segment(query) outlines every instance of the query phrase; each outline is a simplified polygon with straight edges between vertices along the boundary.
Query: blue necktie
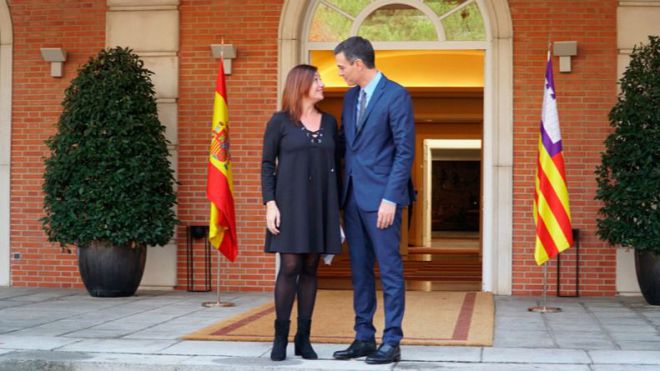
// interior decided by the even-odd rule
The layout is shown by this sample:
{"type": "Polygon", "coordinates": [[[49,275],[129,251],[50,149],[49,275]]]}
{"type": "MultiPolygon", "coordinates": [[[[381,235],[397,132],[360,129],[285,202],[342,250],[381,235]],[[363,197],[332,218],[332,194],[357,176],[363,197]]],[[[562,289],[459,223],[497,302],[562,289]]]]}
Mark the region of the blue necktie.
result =
{"type": "Polygon", "coordinates": [[[367,98],[365,90],[361,90],[360,93],[359,105],[357,117],[356,128],[356,132],[360,132],[363,122],[362,124],[362,119],[365,112],[367,98]]]}

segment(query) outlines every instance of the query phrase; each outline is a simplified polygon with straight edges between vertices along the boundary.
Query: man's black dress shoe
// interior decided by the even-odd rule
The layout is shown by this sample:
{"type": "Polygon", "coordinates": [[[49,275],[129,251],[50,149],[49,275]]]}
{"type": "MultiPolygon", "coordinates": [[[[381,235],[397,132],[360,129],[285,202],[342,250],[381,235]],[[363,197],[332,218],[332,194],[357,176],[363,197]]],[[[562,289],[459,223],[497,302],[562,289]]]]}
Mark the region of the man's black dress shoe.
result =
{"type": "Polygon", "coordinates": [[[366,358],[365,362],[369,364],[387,364],[400,361],[401,357],[401,354],[399,345],[394,346],[386,344],[381,344],[377,351],[366,358]]]}
{"type": "Polygon", "coordinates": [[[353,342],[347,349],[334,352],[333,357],[334,359],[343,360],[367,356],[375,352],[376,350],[376,345],[375,341],[368,341],[354,340],[353,342]]]}

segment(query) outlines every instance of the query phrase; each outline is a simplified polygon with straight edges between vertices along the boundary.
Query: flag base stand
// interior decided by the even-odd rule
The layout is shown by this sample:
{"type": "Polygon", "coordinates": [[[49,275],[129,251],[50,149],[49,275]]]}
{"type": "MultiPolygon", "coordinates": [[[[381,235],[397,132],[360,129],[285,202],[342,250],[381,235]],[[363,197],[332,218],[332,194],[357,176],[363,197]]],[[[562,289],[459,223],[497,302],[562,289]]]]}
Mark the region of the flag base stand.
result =
{"type": "Polygon", "coordinates": [[[563,311],[558,307],[547,306],[547,283],[548,267],[549,261],[544,264],[544,274],[543,297],[543,301],[542,305],[529,307],[528,310],[529,312],[548,313],[554,313],[563,311]]]}
{"type": "Polygon", "coordinates": [[[217,265],[218,269],[217,276],[217,285],[216,283],[217,291],[217,298],[215,302],[203,302],[201,305],[204,307],[209,308],[232,307],[236,306],[233,302],[225,301],[221,301],[220,296],[220,257],[221,253],[217,251],[217,265]]]}
{"type": "Polygon", "coordinates": [[[220,307],[234,307],[235,305],[234,303],[230,302],[222,301],[224,302],[217,301],[215,302],[204,302],[203,301],[202,306],[207,308],[220,307]]]}
{"type": "Polygon", "coordinates": [[[528,307],[528,311],[532,312],[549,313],[561,312],[563,310],[562,309],[558,307],[538,306],[528,307]]]}

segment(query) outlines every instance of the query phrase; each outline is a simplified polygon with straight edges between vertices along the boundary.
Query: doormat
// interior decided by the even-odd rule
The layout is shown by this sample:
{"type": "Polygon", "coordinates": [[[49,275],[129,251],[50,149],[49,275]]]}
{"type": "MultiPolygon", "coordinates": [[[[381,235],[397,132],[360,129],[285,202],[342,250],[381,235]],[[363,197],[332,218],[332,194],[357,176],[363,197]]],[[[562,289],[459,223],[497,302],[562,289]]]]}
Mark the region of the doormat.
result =
{"type": "MultiPolygon", "coordinates": [[[[493,346],[494,307],[492,294],[481,292],[412,292],[406,292],[406,307],[403,324],[404,337],[402,341],[402,345],[493,346]]],[[[352,290],[318,290],[312,322],[311,341],[318,343],[351,343],[354,338],[353,323],[354,319],[352,290]]],[[[274,303],[268,303],[214,324],[182,337],[187,340],[258,341],[269,342],[273,341],[275,312],[274,303]]],[[[379,331],[376,335],[377,342],[381,339],[384,320],[382,293],[378,291],[378,306],[373,322],[379,331]]],[[[291,342],[296,331],[296,306],[294,302],[290,334],[291,342]]]]}

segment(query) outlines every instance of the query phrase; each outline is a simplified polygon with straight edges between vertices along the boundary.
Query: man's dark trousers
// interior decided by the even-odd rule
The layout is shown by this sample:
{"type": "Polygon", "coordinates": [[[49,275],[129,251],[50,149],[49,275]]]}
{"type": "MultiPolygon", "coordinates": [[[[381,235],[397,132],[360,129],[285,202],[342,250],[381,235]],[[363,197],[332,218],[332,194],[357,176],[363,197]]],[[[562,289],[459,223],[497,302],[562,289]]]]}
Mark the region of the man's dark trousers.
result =
{"type": "Polygon", "coordinates": [[[401,208],[398,206],[392,226],[385,229],[377,229],[377,222],[378,213],[360,210],[350,186],[344,213],[344,219],[347,230],[347,240],[349,247],[356,318],[355,326],[356,340],[371,341],[375,339],[375,329],[373,323],[373,317],[377,307],[376,302],[374,264],[377,260],[381,275],[381,282],[384,299],[385,315],[385,326],[382,340],[383,344],[398,345],[403,335],[401,326],[405,307],[405,285],[401,257],[399,251],[401,216],[401,208]]]}

